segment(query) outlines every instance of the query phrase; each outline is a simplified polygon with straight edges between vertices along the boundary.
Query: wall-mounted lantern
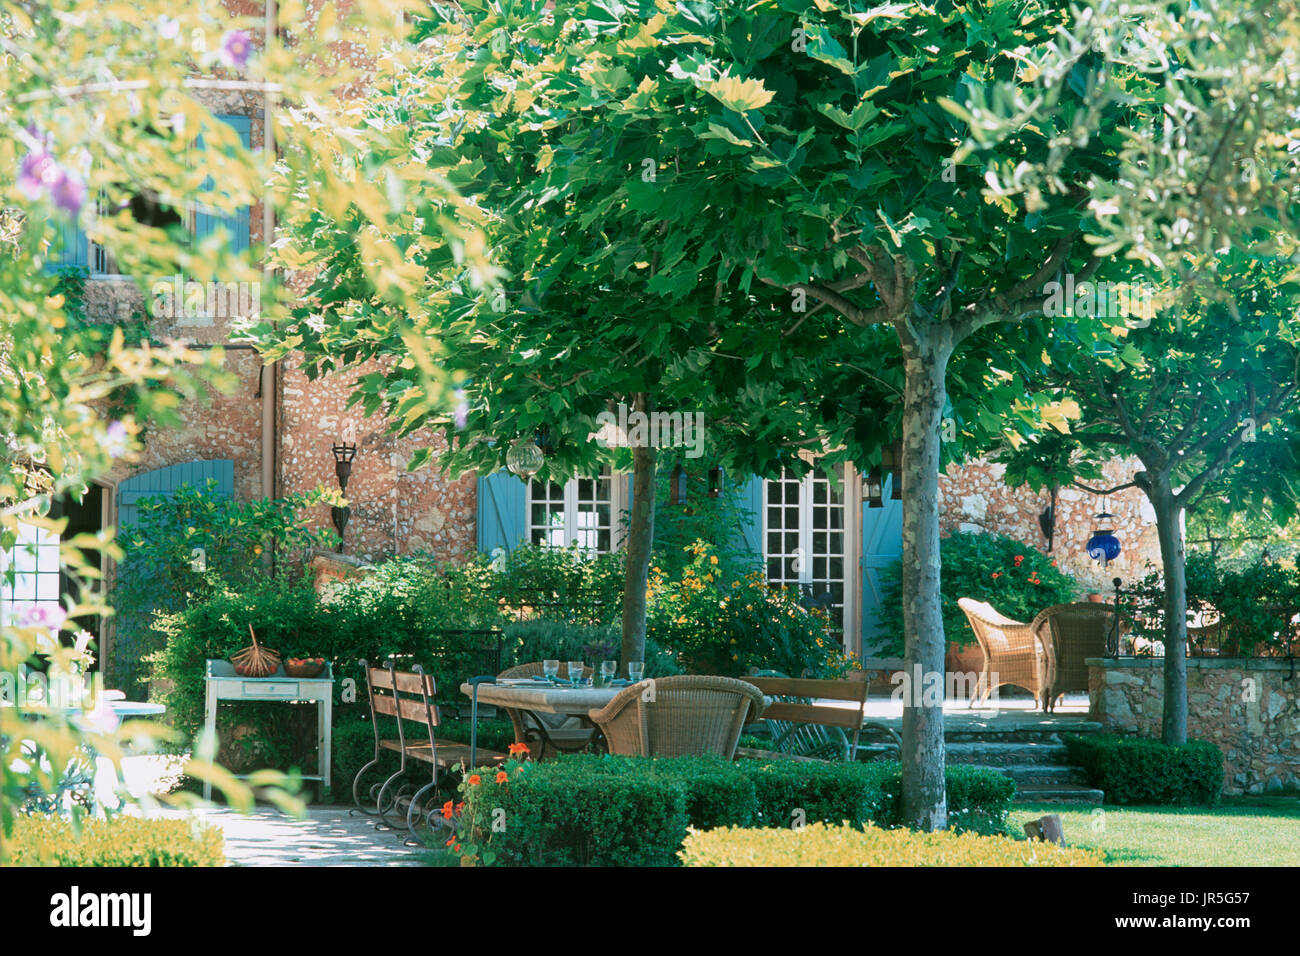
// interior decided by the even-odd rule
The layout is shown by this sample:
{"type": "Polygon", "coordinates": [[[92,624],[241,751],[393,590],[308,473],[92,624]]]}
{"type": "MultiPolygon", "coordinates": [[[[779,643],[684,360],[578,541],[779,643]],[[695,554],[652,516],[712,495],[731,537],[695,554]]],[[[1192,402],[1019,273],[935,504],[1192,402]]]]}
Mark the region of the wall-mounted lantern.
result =
{"type": "Polygon", "coordinates": [[[723,485],[723,472],[722,468],[718,466],[714,466],[709,470],[708,477],[708,494],[710,498],[718,498],[721,493],[723,485]]]}
{"type": "Polygon", "coordinates": [[[687,497],[687,474],[681,463],[675,465],[670,475],[670,495],[669,504],[675,506],[685,506],[687,497]]]}
{"type": "MultiPolygon", "coordinates": [[[[358,450],[357,443],[340,442],[332,445],[331,450],[335,463],[336,478],[341,492],[345,494],[350,476],[352,465],[358,450]]],[[[331,510],[333,523],[339,536],[338,552],[342,554],[344,533],[350,517],[350,506],[333,506],[331,510]]]]}

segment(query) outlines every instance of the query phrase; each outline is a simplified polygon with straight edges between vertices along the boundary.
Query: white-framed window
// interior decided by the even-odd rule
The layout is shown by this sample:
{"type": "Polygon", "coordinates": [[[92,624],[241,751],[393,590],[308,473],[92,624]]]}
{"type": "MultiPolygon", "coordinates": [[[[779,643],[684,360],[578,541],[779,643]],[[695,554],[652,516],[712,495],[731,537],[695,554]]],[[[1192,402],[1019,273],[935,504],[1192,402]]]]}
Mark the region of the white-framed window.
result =
{"type": "Polygon", "coordinates": [[[841,465],[837,470],[838,488],[820,471],[812,471],[801,479],[788,470],[780,479],[764,481],[764,557],[768,583],[779,586],[795,588],[825,608],[831,619],[831,628],[843,635],[851,592],[850,530],[851,514],[846,505],[847,489],[845,468],[841,465]]]}
{"type": "Polygon", "coordinates": [[[534,478],[528,484],[528,539],[531,544],[556,547],[574,545],[591,553],[609,553],[617,547],[618,483],[605,468],[596,478],[573,478],[563,484],[534,478]]]}
{"type": "Polygon", "coordinates": [[[0,613],[6,621],[12,623],[33,605],[60,606],[61,579],[60,540],[58,535],[50,531],[21,523],[18,530],[18,540],[12,550],[0,552],[0,613]]]}

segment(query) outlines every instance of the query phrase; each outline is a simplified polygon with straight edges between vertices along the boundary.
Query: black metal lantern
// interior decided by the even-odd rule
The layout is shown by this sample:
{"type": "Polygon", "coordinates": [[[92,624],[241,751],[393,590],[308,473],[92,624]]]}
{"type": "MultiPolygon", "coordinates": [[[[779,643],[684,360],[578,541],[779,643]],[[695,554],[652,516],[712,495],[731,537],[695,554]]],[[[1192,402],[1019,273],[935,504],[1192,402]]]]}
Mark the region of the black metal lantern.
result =
{"type": "Polygon", "coordinates": [[[866,474],[864,485],[864,496],[870,509],[883,507],[883,481],[881,468],[873,468],[866,474]]]}
{"type": "Polygon", "coordinates": [[[883,499],[883,486],[884,474],[887,473],[892,477],[891,500],[902,500],[902,441],[899,439],[882,448],[881,477],[881,493],[883,499]]]}
{"type": "Polygon", "coordinates": [[[687,481],[686,472],[680,463],[675,465],[670,475],[670,505],[677,506],[684,506],[687,498],[687,481]]]}
{"type": "MultiPolygon", "coordinates": [[[[341,492],[346,492],[353,462],[359,449],[356,443],[341,442],[331,445],[331,451],[335,461],[336,478],[339,484],[341,492]]],[[[331,510],[332,520],[339,537],[338,553],[343,553],[343,539],[346,527],[350,518],[350,506],[333,506],[331,510]]]]}
{"type": "Polygon", "coordinates": [[[332,445],[331,450],[335,460],[336,477],[342,490],[346,490],[351,471],[352,463],[357,453],[357,444],[343,442],[332,445]]]}
{"type": "Polygon", "coordinates": [[[715,466],[710,469],[708,476],[708,494],[710,498],[718,498],[721,493],[723,481],[723,473],[721,467],[715,466]]]}
{"type": "Polygon", "coordinates": [[[1113,523],[1114,515],[1106,511],[1103,501],[1103,511],[1095,516],[1098,526],[1087,544],[1087,552],[1089,557],[1102,562],[1105,567],[1120,554],[1121,550],[1119,540],[1115,537],[1113,529],[1106,526],[1113,523]]]}

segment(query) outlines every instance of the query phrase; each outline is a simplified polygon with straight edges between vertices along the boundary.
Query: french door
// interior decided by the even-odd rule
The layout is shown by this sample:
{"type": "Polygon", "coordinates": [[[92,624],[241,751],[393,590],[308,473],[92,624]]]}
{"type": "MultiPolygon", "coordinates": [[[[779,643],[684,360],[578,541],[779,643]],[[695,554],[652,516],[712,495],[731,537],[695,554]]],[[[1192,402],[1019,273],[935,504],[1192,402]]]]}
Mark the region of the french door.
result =
{"type": "Polygon", "coordinates": [[[764,555],[768,582],[774,585],[796,588],[826,610],[836,635],[843,638],[852,600],[848,569],[852,566],[849,557],[852,513],[845,503],[849,487],[843,465],[836,470],[837,482],[833,484],[825,473],[816,470],[799,479],[789,469],[780,479],[764,481],[764,555]]]}

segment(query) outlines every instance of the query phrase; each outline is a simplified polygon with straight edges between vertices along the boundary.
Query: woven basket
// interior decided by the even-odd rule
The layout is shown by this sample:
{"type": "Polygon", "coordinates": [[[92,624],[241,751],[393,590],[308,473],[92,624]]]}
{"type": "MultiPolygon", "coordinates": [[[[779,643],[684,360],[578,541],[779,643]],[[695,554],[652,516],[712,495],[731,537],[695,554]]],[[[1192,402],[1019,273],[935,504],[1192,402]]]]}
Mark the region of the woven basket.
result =
{"type": "Polygon", "coordinates": [[[286,661],[284,665],[286,673],[291,677],[302,679],[310,679],[318,677],[322,674],[326,666],[324,660],[318,663],[310,662],[293,663],[292,661],[286,661]]]}
{"type": "Polygon", "coordinates": [[[281,657],[277,651],[262,647],[258,642],[251,624],[249,628],[252,645],[243,649],[231,656],[230,661],[237,674],[244,677],[261,678],[270,676],[280,667],[281,657]]]}

